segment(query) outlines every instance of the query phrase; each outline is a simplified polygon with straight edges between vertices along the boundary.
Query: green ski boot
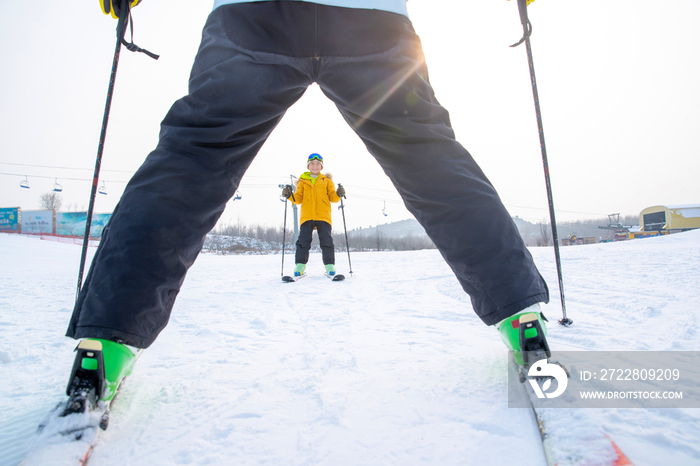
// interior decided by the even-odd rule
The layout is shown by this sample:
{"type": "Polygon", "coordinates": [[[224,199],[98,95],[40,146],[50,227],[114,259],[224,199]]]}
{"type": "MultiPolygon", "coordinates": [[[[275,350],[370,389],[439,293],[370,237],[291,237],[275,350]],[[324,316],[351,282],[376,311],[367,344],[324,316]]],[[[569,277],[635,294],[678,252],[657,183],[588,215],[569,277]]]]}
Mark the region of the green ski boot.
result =
{"type": "Polygon", "coordinates": [[[517,314],[506,319],[498,325],[498,330],[504,343],[512,352],[517,363],[522,366],[529,364],[530,356],[543,357],[550,357],[551,353],[546,338],[546,326],[538,305],[530,307],[526,312],[517,314]],[[534,312],[528,312],[531,308],[534,312]]]}
{"type": "Polygon", "coordinates": [[[97,339],[86,339],[81,341],[76,349],[77,353],[67,388],[67,394],[70,398],[66,406],[63,416],[74,413],[81,413],[95,408],[100,400],[109,404],[116,394],[122,380],[130,374],[138,355],[125,345],[107,340],[97,339]]]}
{"type": "Polygon", "coordinates": [[[306,265],[306,264],[301,263],[297,263],[294,270],[294,276],[296,276],[298,277],[303,275],[305,271],[306,265]]]}
{"type": "Polygon", "coordinates": [[[336,269],[334,264],[326,264],[325,267],[326,274],[330,276],[334,276],[336,273],[336,269]]]}

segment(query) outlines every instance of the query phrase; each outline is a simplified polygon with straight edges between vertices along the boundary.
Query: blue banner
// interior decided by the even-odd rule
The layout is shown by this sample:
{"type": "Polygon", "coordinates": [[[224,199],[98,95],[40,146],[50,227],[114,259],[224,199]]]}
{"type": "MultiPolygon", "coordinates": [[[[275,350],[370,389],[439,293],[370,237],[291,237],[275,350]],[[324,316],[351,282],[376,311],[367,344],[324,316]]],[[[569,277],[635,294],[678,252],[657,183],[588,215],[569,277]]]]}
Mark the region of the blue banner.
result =
{"type": "Polygon", "coordinates": [[[19,231],[19,208],[0,208],[0,231],[19,231]]]}
{"type": "Polygon", "coordinates": [[[45,210],[43,211],[22,211],[22,233],[27,234],[53,234],[53,212],[49,210],[45,210]]]}
{"type": "MultiPolygon", "coordinates": [[[[67,213],[56,213],[56,235],[63,236],[83,237],[85,233],[87,214],[86,212],[71,212],[67,213]]],[[[112,214],[93,214],[91,223],[90,234],[90,238],[97,238],[101,237],[102,233],[112,214]]]]}

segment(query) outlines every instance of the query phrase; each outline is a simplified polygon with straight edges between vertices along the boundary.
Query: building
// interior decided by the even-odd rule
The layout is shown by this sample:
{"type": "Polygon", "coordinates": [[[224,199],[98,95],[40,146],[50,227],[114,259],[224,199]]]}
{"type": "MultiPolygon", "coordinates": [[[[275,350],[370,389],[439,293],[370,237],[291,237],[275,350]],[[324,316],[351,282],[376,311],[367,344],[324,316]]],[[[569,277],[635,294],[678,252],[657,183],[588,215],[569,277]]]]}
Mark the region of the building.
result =
{"type": "Polygon", "coordinates": [[[671,233],[700,228],[700,203],[693,205],[687,205],[667,206],[661,205],[649,207],[640,212],[640,223],[641,231],[646,232],[666,232],[671,233]]]}
{"type": "Polygon", "coordinates": [[[596,244],[597,242],[596,237],[578,237],[574,234],[570,234],[567,238],[563,238],[561,241],[562,246],[579,245],[596,244]]]}

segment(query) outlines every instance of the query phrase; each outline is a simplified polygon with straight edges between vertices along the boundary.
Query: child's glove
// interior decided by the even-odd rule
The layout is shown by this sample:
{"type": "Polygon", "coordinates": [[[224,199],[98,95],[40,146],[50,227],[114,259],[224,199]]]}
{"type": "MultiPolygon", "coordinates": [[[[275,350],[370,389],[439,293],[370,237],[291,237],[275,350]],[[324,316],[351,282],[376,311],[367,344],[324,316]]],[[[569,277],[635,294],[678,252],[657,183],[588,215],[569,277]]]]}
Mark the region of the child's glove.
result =
{"type": "Polygon", "coordinates": [[[342,185],[339,185],[336,191],[336,192],[339,197],[345,197],[346,192],[345,189],[342,185]]]}
{"type": "Polygon", "coordinates": [[[285,198],[289,198],[292,194],[292,188],[290,185],[286,185],[283,189],[282,192],[282,196],[285,198]]]}

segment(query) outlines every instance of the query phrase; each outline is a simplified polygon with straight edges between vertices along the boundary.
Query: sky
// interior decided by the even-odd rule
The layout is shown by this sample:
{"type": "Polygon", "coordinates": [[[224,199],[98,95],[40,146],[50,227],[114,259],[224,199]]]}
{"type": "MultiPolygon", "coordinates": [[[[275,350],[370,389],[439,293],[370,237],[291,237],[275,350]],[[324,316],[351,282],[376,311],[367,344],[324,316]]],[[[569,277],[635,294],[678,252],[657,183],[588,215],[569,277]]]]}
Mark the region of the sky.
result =
{"type": "MultiPolygon", "coordinates": [[[[532,47],[557,220],[605,219],[608,214],[636,215],[650,205],[700,204],[700,130],[700,34],[695,23],[700,14],[699,1],[654,2],[650,0],[535,1],[528,9],[533,28],[532,47]]],[[[115,20],[102,14],[96,1],[66,6],[55,3],[0,2],[0,133],[0,206],[38,210],[40,195],[51,191],[56,183],[62,185],[63,211],[87,209],[115,43],[115,20]],[[30,189],[19,187],[26,176],[30,189]]],[[[437,99],[448,109],[458,140],[470,151],[495,186],[511,214],[533,222],[548,221],[549,217],[539,139],[525,47],[509,48],[523,35],[515,1],[409,0],[409,14],[422,41],[437,99]]],[[[239,188],[240,200],[230,201],[220,222],[282,226],[284,211],[277,186],[303,173],[307,155],[315,151],[325,156],[325,170],[347,188],[346,223],[348,230],[410,218],[393,186],[329,100],[314,85],[288,112],[245,175],[239,188]]],[[[95,212],[112,212],[129,178],[156,144],[160,122],[173,102],[187,93],[187,80],[211,1],[146,0],[134,9],[134,43],[162,56],[158,61],[122,49],[100,175],[107,195],[98,195],[95,212]]],[[[334,210],[334,228],[343,225],[340,210],[334,210]]]]}

